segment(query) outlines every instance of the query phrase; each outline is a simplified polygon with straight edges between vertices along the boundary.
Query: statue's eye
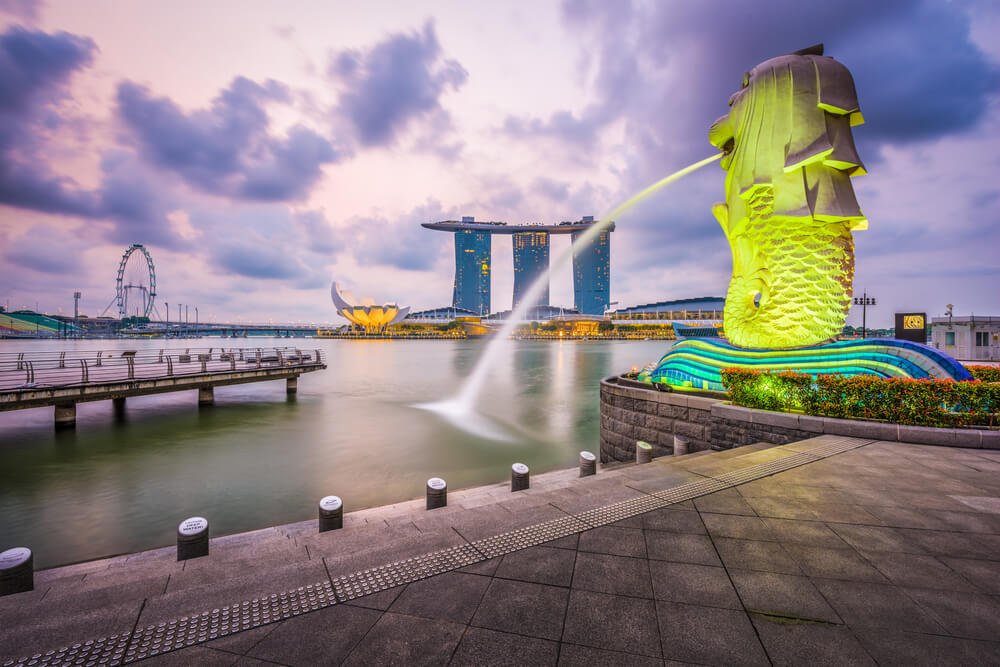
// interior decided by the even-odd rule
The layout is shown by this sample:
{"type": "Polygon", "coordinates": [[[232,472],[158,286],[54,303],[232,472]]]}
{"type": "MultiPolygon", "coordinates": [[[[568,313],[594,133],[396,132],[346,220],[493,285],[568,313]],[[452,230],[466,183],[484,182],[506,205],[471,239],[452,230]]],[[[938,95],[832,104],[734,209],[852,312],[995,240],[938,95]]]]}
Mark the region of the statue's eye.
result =
{"type": "Polygon", "coordinates": [[[748,86],[750,78],[750,74],[749,72],[745,72],[743,76],[742,83],[742,88],[746,88],[748,86]]]}

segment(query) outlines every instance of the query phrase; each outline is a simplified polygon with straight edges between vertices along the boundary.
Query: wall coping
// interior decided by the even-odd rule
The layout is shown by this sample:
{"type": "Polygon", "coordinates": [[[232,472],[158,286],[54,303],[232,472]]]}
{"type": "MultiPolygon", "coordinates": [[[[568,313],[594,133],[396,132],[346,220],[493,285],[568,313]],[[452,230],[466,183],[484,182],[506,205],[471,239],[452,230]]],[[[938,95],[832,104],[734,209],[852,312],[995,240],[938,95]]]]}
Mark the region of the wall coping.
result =
{"type": "Polygon", "coordinates": [[[974,448],[1000,449],[1000,431],[976,429],[963,429],[917,426],[859,420],[812,416],[796,413],[774,412],[737,406],[727,402],[718,402],[711,407],[712,416],[739,422],[794,429],[816,433],[873,439],[883,441],[974,448]]]}
{"type": "Polygon", "coordinates": [[[707,411],[725,399],[693,395],[678,392],[658,390],[647,384],[622,378],[616,375],[601,379],[601,389],[613,394],[630,398],[697,409],[707,411]]]}

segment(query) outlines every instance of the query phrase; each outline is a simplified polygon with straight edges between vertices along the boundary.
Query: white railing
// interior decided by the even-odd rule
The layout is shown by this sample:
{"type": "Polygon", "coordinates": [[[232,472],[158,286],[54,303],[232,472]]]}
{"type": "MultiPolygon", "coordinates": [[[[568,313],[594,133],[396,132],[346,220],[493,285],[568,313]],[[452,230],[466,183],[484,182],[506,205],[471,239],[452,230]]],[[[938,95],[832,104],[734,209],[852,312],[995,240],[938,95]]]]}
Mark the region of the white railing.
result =
{"type": "Polygon", "coordinates": [[[0,390],[11,390],[166,378],[182,375],[210,374],[247,370],[313,366],[325,363],[322,350],[291,347],[241,348],[211,347],[203,348],[128,350],[108,350],[0,353],[0,390]]]}

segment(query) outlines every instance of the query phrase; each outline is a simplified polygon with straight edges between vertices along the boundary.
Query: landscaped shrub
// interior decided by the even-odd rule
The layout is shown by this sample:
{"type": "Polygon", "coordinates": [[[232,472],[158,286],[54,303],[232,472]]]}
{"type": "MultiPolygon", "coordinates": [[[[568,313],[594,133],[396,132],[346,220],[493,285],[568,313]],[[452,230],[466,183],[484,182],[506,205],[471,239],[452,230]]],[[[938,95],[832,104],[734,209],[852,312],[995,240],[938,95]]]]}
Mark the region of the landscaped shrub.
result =
{"type": "Polygon", "coordinates": [[[977,380],[984,382],[996,383],[1000,382],[1000,367],[996,366],[974,365],[968,365],[965,367],[973,376],[977,380]]]}
{"type": "Polygon", "coordinates": [[[789,372],[765,372],[733,368],[722,370],[722,380],[733,403],[750,408],[779,411],[801,411],[810,415],[885,421],[895,423],[930,426],[960,426],[974,424],[995,425],[1000,411],[1000,383],[975,381],[965,382],[937,379],[884,379],[870,375],[849,376],[821,375],[814,377],[808,374],[789,372]]]}

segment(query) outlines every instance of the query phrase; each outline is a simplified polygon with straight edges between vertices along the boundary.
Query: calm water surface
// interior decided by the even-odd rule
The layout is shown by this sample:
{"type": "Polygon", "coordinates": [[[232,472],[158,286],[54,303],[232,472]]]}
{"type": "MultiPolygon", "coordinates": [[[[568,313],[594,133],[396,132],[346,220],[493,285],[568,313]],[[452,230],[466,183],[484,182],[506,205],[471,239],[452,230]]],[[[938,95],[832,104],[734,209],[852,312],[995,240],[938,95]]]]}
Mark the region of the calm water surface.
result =
{"type": "MultiPolygon", "coordinates": [[[[54,431],[52,407],[0,413],[0,550],[17,545],[32,547],[38,568],[173,544],[177,523],[190,515],[208,516],[214,536],[314,518],[316,502],[326,494],[342,496],[347,512],[422,496],[427,477],[442,476],[452,490],[509,479],[509,465],[522,460],[534,473],[574,466],[578,450],[599,448],[599,378],[659,359],[671,343],[656,341],[513,342],[511,358],[493,373],[482,396],[481,408],[512,439],[502,442],[476,437],[413,405],[452,396],[482,353],[485,341],[365,341],[252,339],[238,342],[204,339],[183,344],[260,346],[289,344],[325,350],[329,369],[300,376],[298,397],[287,400],[283,380],[215,388],[215,406],[199,409],[194,390],[128,399],[124,420],[115,420],[110,401],[79,404],[76,430],[54,431]]],[[[124,349],[178,347],[177,341],[0,341],[0,351],[124,349]]]]}

